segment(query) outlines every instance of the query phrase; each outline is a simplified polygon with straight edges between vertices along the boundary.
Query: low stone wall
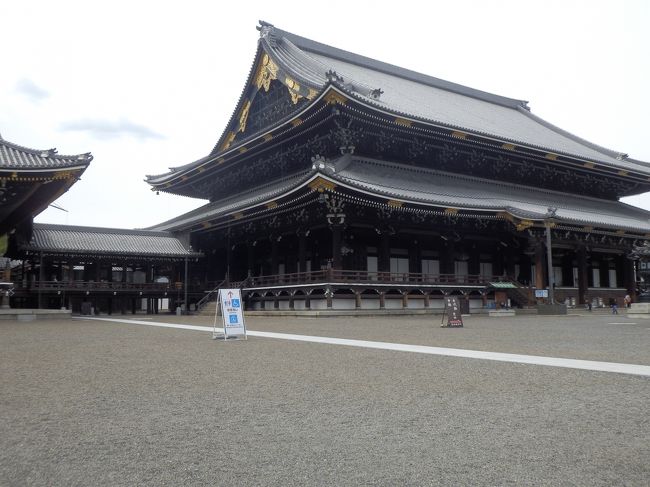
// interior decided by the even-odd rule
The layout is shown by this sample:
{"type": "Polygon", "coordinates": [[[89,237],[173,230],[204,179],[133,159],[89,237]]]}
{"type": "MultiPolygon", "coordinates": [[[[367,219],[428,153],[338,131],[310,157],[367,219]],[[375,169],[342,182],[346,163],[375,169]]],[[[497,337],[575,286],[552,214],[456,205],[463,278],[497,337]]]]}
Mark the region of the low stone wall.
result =
{"type": "Polygon", "coordinates": [[[40,309],[0,309],[0,320],[34,321],[35,320],[60,319],[71,318],[71,310],[40,309]]]}

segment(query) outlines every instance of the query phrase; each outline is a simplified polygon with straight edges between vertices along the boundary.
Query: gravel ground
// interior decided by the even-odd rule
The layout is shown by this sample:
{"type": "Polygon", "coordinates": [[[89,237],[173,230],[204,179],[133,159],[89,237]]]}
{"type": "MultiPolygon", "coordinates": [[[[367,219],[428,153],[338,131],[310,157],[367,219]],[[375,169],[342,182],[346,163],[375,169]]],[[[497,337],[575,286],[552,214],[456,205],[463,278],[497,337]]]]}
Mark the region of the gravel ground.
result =
{"type": "MultiPolygon", "coordinates": [[[[650,365],[650,320],[630,319],[623,315],[591,314],[560,317],[523,316],[514,318],[492,318],[476,315],[464,318],[464,329],[440,328],[440,316],[423,316],[324,318],[246,317],[247,327],[252,330],[268,331],[413,344],[498,352],[650,365]]],[[[182,322],[197,325],[212,326],[213,318],[197,316],[182,317],[182,322]]],[[[155,321],[180,322],[178,316],[158,315],[149,319],[155,321]]],[[[124,318],[134,318],[129,314],[124,318]]]]}
{"type": "MultiPolygon", "coordinates": [[[[645,377],[257,338],[225,343],[201,332],[77,320],[27,323],[0,322],[0,485],[469,485],[649,485],[650,379],[645,377]]],[[[648,364],[650,325],[607,325],[611,317],[517,318],[499,323],[485,318],[469,318],[463,330],[440,329],[428,318],[340,319],[257,318],[248,320],[249,328],[320,335],[648,364]]],[[[182,318],[189,324],[209,324],[209,318],[182,318]]],[[[179,322],[178,317],[156,318],[179,322]]]]}

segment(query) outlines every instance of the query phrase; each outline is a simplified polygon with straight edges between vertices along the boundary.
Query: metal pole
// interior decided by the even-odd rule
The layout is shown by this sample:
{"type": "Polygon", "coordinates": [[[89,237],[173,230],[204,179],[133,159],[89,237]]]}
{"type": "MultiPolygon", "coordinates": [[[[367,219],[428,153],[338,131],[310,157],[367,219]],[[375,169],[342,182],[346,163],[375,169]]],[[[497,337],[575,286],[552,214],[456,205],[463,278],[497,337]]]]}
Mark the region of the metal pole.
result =
{"type": "Polygon", "coordinates": [[[185,260],[184,285],[184,293],[185,313],[183,313],[187,315],[189,314],[188,293],[188,259],[186,256],[185,260]]]}
{"type": "Polygon", "coordinates": [[[553,266],[552,257],[551,234],[551,221],[547,220],[546,223],[546,237],[547,257],[547,261],[549,293],[549,300],[550,304],[554,304],[554,283],[553,266]]]}

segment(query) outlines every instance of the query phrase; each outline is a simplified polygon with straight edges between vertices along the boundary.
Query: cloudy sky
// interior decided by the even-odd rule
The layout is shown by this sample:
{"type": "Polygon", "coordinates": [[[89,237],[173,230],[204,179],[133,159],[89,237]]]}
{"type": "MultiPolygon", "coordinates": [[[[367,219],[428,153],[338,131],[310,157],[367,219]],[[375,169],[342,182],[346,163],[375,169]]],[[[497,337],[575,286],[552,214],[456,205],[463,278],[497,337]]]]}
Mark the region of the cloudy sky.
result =
{"type": "MultiPolygon", "coordinates": [[[[360,1],[294,2],[138,1],[0,0],[2,23],[0,30],[0,133],[6,140],[37,149],[56,147],[61,155],[91,152],[95,158],[81,180],[55,203],[69,211],[49,209],[36,218],[41,222],[133,228],[149,226],[199,206],[205,201],[154,194],[143,180],[146,174],[158,174],[208,155],[234,109],[252,63],[258,37],[256,26],[260,18],[291,32],[344,49],[478,89],[528,101],[535,114],[585,139],[650,162],[650,3],[644,0],[536,1],[360,1]]],[[[625,200],[650,210],[650,193],[625,200]]]]}

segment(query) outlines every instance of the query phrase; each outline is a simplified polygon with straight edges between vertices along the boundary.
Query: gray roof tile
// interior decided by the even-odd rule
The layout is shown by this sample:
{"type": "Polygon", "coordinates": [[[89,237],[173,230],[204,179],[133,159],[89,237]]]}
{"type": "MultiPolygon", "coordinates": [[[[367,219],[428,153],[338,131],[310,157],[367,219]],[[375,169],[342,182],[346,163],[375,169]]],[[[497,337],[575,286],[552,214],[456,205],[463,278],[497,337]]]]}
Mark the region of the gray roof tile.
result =
{"type": "Polygon", "coordinates": [[[626,158],[625,154],[598,146],[559,128],[530,113],[525,101],[503,97],[442,80],[325,45],[278,29],[274,29],[274,42],[266,42],[267,49],[272,50],[272,56],[287,69],[316,86],[323,87],[328,82],[326,74],[331,69],[344,78],[344,84],[357,94],[365,98],[369,88],[384,90],[379,102],[369,97],[366,101],[397,113],[517,144],[603,163],[619,168],[650,173],[650,163],[626,158]]]}
{"type": "Polygon", "coordinates": [[[56,149],[40,150],[23,147],[5,140],[0,137],[0,169],[14,169],[18,170],[43,169],[58,169],[76,167],[86,167],[92,160],[92,156],[88,153],[76,155],[60,155],[56,153],[56,149]]]}
{"type": "Polygon", "coordinates": [[[505,211],[522,218],[542,220],[549,207],[556,207],[558,220],[568,223],[601,226],[643,232],[650,232],[650,212],[616,201],[611,201],[487,180],[431,170],[401,166],[397,168],[395,164],[355,157],[351,163],[333,173],[331,177],[341,182],[362,190],[396,199],[434,205],[474,210],[505,211]]]}
{"type": "Polygon", "coordinates": [[[200,255],[185,248],[179,239],[167,232],[88,227],[35,223],[31,241],[25,248],[26,250],[87,255],[122,255],[152,257],[179,258],[200,255]]]}

